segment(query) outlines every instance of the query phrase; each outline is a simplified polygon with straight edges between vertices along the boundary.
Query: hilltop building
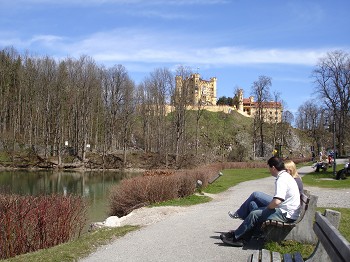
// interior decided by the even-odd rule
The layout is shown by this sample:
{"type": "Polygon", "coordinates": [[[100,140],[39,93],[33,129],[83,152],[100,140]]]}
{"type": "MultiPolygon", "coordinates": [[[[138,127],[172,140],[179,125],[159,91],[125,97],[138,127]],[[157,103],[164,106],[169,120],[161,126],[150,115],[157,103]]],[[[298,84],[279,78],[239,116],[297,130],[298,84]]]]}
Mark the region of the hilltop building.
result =
{"type": "Polygon", "coordinates": [[[176,89],[177,93],[180,93],[182,88],[188,88],[190,97],[193,105],[207,105],[216,106],[216,87],[217,81],[216,77],[212,77],[209,81],[201,79],[200,74],[196,73],[185,79],[180,76],[176,76],[176,89]]]}
{"type": "MultiPolygon", "coordinates": [[[[237,99],[235,99],[236,103],[234,106],[222,105],[216,105],[217,99],[217,81],[216,77],[212,77],[209,81],[201,79],[200,74],[196,73],[185,79],[180,76],[176,76],[176,93],[179,94],[184,88],[188,89],[187,93],[191,102],[191,106],[203,105],[206,110],[216,112],[223,111],[221,112],[229,113],[234,110],[247,117],[254,117],[258,108],[258,103],[254,101],[254,97],[244,98],[243,95],[243,89],[239,89],[235,95],[237,99]]],[[[265,122],[272,123],[281,122],[283,109],[280,102],[271,101],[262,103],[265,122]]]]}
{"type": "MultiPolygon", "coordinates": [[[[272,123],[278,122],[276,123],[278,123],[282,121],[282,116],[283,108],[281,103],[279,102],[274,101],[271,101],[267,102],[262,102],[263,113],[265,122],[272,123]]],[[[243,90],[239,89],[237,94],[238,100],[237,111],[245,115],[250,117],[254,117],[258,108],[258,103],[254,101],[254,97],[252,95],[248,98],[244,98],[243,95],[243,90]]]]}

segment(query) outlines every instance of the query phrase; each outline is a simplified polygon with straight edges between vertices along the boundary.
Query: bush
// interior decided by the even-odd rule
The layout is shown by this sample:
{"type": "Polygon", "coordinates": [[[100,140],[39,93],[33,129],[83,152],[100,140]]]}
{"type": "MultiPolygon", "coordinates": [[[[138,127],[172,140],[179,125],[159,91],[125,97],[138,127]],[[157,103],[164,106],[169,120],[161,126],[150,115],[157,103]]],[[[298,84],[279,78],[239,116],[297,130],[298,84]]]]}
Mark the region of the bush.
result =
{"type": "Polygon", "coordinates": [[[204,188],[219,172],[221,165],[213,165],[191,170],[180,170],[176,171],[164,170],[147,170],[143,176],[122,180],[119,184],[111,188],[109,197],[110,215],[115,215],[119,217],[127,215],[135,209],[152,204],[173,199],[186,197],[195,193],[197,180],[201,180],[204,188]]]}
{"type": "Polygon", "coordinates": [[[135,209],[152,204],[173,199],[186,197],[191,195],[195,192],[197,179],[202,181],[202,188],[205,188],[206,186],[217,178],[220,171],[226,169],[260,168],[267,168],[267,161],[252,161],[250,162],[234,162],[216,163],[189,170],[150,170],[145,172],[143,176],[123,180],[117,185],[111,188],[109,197],[110,215],[115,215],[119,217],[127,215],[135,209]]]}
{"type": "Polygon", "coordinates": [[[74,237],[79,236],[86,222],[86,204],[81,197],[75,196],[49,195],[51,196],[22,196],[11,194],[0,194],[0,258],[3,259],[57,245],[66,242],[74,237]]]}
{"type": "Polygon", "coordinates": [[[135,209],[154,203],[176,198],[179,186],[179,178],[175,175],[167,176],[145,176],[132,178],[123,180],[116,186],[111,188],[109,200],[110,206],[110,215],[123,216],[127,215],[135,209]]]}

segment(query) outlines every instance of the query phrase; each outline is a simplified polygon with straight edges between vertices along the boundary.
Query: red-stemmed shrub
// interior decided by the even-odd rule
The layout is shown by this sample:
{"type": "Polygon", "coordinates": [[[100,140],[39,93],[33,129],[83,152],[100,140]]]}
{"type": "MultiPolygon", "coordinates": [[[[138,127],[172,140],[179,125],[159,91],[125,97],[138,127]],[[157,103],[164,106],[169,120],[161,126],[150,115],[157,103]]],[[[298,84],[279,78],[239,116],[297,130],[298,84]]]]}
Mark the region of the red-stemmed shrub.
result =
{"type": "Polygon", "coordinates": [[[57,245],[63,243],[80,235],[85,224],[86,220],[86,204],[82,197],[76,196],[49,195],[45,196],[22,196],[11,194],[0,194],[0,258],[3,259],[57,245]]]}
{"type": "MultiPolygon", "coordinates": [[[[188,196],[194,193],[196,189],[196,184],[197,180],[201,180],[203,188],[218,178],[221,170],[228,169],[259,168],[267,168],[267,160],[265,161],[237,162],[232,162],[216,163],[189,170],[148,170],[141,176],[129,179],[124,179],[117,185],[111,188],[110,193],[109,206],[110,204],[110,215],[115,215],[119,217],[127,215],[135,209],[154,203],[188,196]]],[[[307,159],[303,159],[304,163],[307,159]]]]}
{"type": "Polygon", "coordinates": [[[110,207],[109,215],[115,215],[119,217],[127,215],[135,209],[154,203],[189,196],[195,192],[197,180],[201,180],[204,186],[219,173],[219,168],[215,166],[213,167],[208,166],[202,168],[190,170],[167,171],[161,170],[149,170],[142,176],[122,180],[119,184],[110,189],[109,205],[110,207]]]}

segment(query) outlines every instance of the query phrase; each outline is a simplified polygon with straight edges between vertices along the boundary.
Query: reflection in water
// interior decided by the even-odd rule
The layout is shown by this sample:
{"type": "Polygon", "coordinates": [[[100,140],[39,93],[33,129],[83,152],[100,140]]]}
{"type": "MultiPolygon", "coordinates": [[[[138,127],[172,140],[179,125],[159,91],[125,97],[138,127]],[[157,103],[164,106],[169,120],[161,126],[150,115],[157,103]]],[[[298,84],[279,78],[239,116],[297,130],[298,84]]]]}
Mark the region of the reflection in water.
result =
{"type": "Polygon", "coordinates": [[[0,192],[13,193],[23,195],[35,195],[56,193],[65,195],[70,194],[74,194],[83,196],[87,198],[89,205],[87,226],[92,222],[103,221],[108,215],[108,196],[110,186],[118,184],[122,179],[132,177],[137,175],[140,173],[106,172],[98,171],[80,172],[56,171],[43,171],[0,171],[0,192]]]}

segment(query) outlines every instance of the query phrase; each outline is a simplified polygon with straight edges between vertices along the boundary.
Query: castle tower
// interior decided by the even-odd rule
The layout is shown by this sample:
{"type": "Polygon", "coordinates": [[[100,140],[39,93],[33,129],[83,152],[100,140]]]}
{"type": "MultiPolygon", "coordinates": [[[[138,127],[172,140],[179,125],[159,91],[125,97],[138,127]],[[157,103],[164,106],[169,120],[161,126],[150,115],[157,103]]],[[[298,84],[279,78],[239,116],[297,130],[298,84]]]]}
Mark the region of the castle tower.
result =
{"type": "Polygon", "coordinates": [[[243,89],[239,89],[238,92],[238,110],[242,112],[243,112],[243,89]]]}
{"type": "Polygon", "coordinates": [[[183,80],[181,76],[176,76],[176,89],[178,94],[182,88],[187,88],[190,95],[191,95],[192,105],[216,105],[216,85],[217,81],[216,77],[213,77],[208,81],[201,79],[199,73],[196,73],[183,80]]]}
{"type": "Polygon", "coordinates": [[[217,93],[217,79],[216,77],[212,77],[211,79],[210,77],[210,82],[212,85],[212,91],[213,89],[212,96],[212,102],[211,100],[212,105],[216,105],[217,99],[216,95],[217,93]]]}

